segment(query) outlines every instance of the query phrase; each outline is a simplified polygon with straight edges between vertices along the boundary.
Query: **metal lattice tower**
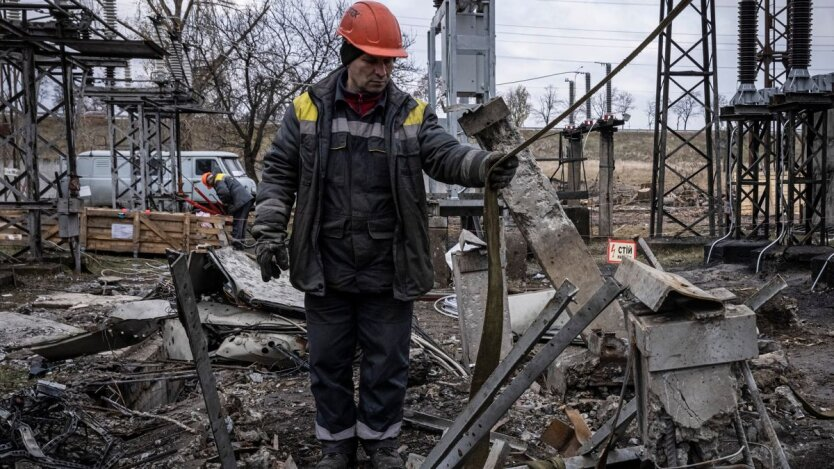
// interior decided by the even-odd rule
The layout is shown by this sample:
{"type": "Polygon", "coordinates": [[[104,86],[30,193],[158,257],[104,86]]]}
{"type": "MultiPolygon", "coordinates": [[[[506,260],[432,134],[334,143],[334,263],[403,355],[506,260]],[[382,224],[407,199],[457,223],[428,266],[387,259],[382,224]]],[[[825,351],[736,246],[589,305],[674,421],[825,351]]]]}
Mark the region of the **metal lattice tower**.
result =
{"type": "MultiPolygon", "coordinates": [[[[692,236],[713,236],[716,231],[716,198],[721,199],[720,180],[715,180],[716,147],[718,130],[715,7],[713,0],[700,0],[691,4],[674,24],[695,23],[701,26],[701,35],[689,43],[676,37],[670,24],[660,36],[658,45],[656,111],[655,115],[650,235],[655,238],[667,236],[676,238],[692,236]],[[703,109],[704,124],[693,131],[682,133],[672,126],[669,119],[671,108],[683,104],[693,105],[692,115],[697,117],[703,109]],[[666,199],[686,193],[689,197],[703,202],[703,209],[694,220],[689,220],[680,215],[677,209],[666,204],[666,199]]],[[[673,0],[661,0],[660,19],[664,19],[673,8],[673,0]]]]}
{"type": "MultiPolygon", "coordinates": [[[[67,0],[62,2],[38,1],[24,3],[8,2],[0,5],[0,39],[5,43],[0,52],[0,156],[4,164],[4,174],[0,184],[0,208],[4,209],[0,215],[0,229],[15,228],[22,234],[19,243],[21,250],[2,259],[18,263],[25,254],[31,260],[41,260],[49,238],[58,238],[53,244],[64,244],[73,256],[76,270],[80,270],[80,186],[76,166],[76,102],[86,89],[94,68],[110,69],[124,66],[128,58],[159,58],[163,53],[155,44],[142,40],[130,40],[112,27],[112,13],[107,6],[104,14],[110,19],[102,19],[78,0],[67,0]],[[52,219],[56,227],[45,232],[44,227],[52,219]]],[[[112,81],[113,73],[106,73],[106,80],[112,81]]]]}
{"type": "Polygon", "coordinates": [[[725,213],[725,225],[733,239],[766,239],[770,236],[771,224],[772,194],[771,185],[772,167],[776,160],[773,132],[774,115],[767,106],[766,94],[761,93],[756,87],[757,71],[757,44],[759,5],[756,0],[740,0],[738,6],[738,89],[727,107],[721,109],[721,119],[727,123],[726,134],[727,141],[726,150],[726,206],[731,209],[725,213]]]}
{"type": "Polygon", "coordinates": [[[829,119],[834,99],[828,76],[810,77],[812,30],[812,0],[791,0],[788,5],[788,73],[779,93],[775,94],[771,101],[771,109],[779,113],[777,173],[781,175],[777,189],[780,196],[777,200],[777,223],[780,227],[780,242],[785,245],[802,244],[828,245],[827,208],[827,196],[830,177],[828,173],[829,139],[829,119]]]}

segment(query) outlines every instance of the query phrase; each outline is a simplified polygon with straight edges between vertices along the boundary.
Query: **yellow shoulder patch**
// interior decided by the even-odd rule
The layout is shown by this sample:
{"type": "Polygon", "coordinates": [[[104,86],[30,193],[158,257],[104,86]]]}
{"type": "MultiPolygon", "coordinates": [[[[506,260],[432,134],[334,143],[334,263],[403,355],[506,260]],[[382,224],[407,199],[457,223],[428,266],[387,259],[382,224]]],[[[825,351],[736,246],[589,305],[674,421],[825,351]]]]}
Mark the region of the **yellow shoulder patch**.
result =
{"type": "Polygon", "coordinates": [[[410,111],[403,125],[405,126],[410,125],[417,125],[422,124],[424,117],[424,113],[427,106],[427,102],[415,98],[417,106],[410,111]]]}
{"type": "Polygon", "coordinates": [[[293,100],[296,116],[299,121],[317,121],[318,111],[308,92],[305,92],[293,100]]]}

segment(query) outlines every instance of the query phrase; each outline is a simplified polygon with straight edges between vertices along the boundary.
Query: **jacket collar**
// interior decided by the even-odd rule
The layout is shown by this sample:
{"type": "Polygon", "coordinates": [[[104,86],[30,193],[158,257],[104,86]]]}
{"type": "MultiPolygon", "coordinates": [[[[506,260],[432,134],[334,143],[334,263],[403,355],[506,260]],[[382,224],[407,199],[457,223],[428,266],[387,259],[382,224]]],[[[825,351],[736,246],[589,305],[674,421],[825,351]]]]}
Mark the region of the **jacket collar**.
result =
{"type": "MultiPolygon", "coordinates": [[[[316,83],[311,86],[309,91],[312,96],[321,100],[324,105],[331,107],[335,101],[338,82],[341,76],[342,72],[346,70],[345,66],[341,66],[316,83]]],[[[390,80],[386,90],[386,99],[393,109],[399,109],[411,96],[401,90],[390,80]]]]}

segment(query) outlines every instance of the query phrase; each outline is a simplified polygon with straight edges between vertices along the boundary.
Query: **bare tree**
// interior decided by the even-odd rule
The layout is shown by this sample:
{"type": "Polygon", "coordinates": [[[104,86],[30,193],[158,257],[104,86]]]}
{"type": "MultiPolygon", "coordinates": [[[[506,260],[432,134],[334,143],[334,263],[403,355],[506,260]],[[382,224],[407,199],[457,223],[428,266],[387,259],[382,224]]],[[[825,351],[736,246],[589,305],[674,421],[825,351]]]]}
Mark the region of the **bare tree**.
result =
{"type": "Polygon", "coordinates": [[[271,0],[267,2],[242,4],[233,9],[220,7],[214,8],[199,16],[193,27],[195,33],[190,40],[195,56],[195,88],[205,96],[207,101],[228,112],[227,117],[237,141],[236,145],[241,151],[247,174],[257,181],[256,160],[264,143],[267,131],[277,126],[290,101],[310,84],[338,65],[337,49],[341,41],[335,34],[337,23],[345,6],[344,2],[271,0]]]}
{"type": "Polygon", "coordinates": [[[696,107],[702,104],[700,97],[700,92],[693,92],[695,93],[690,93],[683,96],[670,107],[670,111],[675,114],[677,120],[676,123],[676,127],[679,131],[681,122],[683,120],[683,130],[687,129],[688,121],[696,107]]]}
{"type": "Polygon", "coordinates": [[[646,113],[649,128],[653,128],[654,124],[654,120],[656,113],[657,109],[656,102],[653,98],[652,100],[647,101],[644,110],[645,115],[646,113]]]}
{"type": "Polygon", "coordinates": [[[510,120],[516,127],[521,128],[531,112],[532,106],[529,102],[530,95],[526,88],[522,85],[518,85],[518,86],[507,91],[504,95],[504,99],[510,111],[510,120]]]}
{"type": "Polygon", "coordinates": [[[613,93],[612,106],[613,112],[622,116],[626,114],[631,110],[634,109],[634,105],[635,97],[630,93],[623,90],[617,90],[615,87],[615,92],[613,93]]]}
{"type": "MultiPolygon", "coordinates": [[[[634,108],[634,96],[629,92],[612,87],[612,100],[611,105],[612,109],[612,113],[622,115],[627,113],[634,108]]],[[[605,93],[596,93],[591,99],[592,114],[598,118],[606,114],[606,97],[605,93]]]]}
{"type": "Polygon", "coordinates": [[[539,106],[533,107],[531,111],[535,118],[545,124],[549,123],[551,119],[559,108],[564,105],[564,101],[559,98],[556,87],[552,85],[548,85],[545,89],[544,94],[539,97],[539,106]]]}

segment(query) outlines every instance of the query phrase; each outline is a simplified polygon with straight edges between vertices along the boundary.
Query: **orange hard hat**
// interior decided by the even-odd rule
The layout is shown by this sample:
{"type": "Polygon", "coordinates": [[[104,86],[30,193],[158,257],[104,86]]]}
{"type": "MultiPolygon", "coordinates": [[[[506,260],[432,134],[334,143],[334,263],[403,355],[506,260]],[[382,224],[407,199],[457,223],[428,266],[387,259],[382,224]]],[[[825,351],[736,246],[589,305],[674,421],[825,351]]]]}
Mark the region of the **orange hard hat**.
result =
{"type": "Polygon", "coordinates": [[[202,174],[201,180],[202,184],[208,187],[212,187],[209,183],[209,179],[212,175],[212,173],[210,172],[206,172],[202,174]]]}
{"type": "Polygon", "coordinates": [[[381,3],[373,1],[358,1],[347,9],[336,32],[352,45],[369,55],[380,57],[395,57],[406,58],[408,54],[403,47],[403,39],[398,21],[387,7],[381,3]]]}

